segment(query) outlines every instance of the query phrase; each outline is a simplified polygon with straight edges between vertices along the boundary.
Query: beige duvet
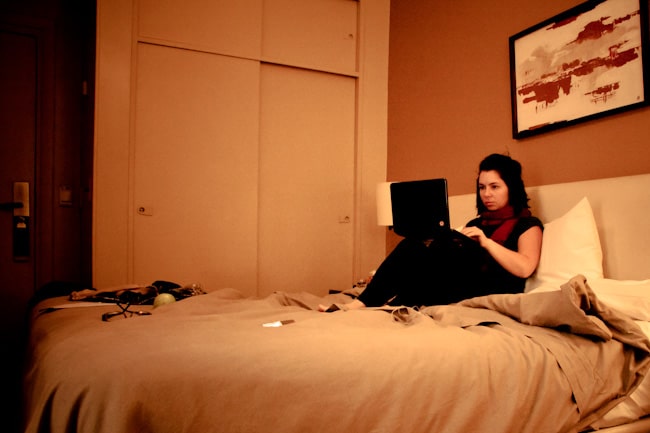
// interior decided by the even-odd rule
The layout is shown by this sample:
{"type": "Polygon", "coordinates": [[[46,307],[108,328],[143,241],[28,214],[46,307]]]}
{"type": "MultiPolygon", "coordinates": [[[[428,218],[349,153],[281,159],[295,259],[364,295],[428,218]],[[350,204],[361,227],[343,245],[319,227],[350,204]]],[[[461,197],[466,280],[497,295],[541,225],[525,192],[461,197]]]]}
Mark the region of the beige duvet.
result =
{"type": "Polygon", "coordinates": [[[650,343],[632,320],[597,301],[582,277],[577,276],[556,292],[491,296],[470,300],[460,305],[421,308],[398,308],[322,313],[315,311],[317,304],[344,301],[344,294],[322,298],[304,293],[278,293],[264,299],[245,299],[233,290],[220,290],[155,309],[150,315],[102,323],[101,313],[114,310],[115,306],[57,309],[37,315],[39,309],[60,305],[65,299],[49,299],[36,307],[30,338],[30,360],[25,380],[28,416],[26,432],[173,432],[258,432],[262,433],[349,432],[432,432],[436,433],[567,432],[583,430],[636,387],[650,366],[650,343]],[[289,320],[294,322],[270,328],[262,325],[289,320]]]}

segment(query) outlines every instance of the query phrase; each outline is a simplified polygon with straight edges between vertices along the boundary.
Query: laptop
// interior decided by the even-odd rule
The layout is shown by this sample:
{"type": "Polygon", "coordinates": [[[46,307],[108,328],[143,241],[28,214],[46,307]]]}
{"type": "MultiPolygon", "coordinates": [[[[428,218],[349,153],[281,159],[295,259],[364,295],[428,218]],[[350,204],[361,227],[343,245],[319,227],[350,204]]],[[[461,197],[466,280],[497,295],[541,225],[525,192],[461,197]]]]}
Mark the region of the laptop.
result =
{"type": "Polygon", "coordinates": [[[399,182],[395,182],[390,185],[392,214],[393,214],[393,229],[395,233],[406,238],[421,240],[426,240],[451,237],[455,243],[463,243],[471,242],[471,245],[477,245],[476,241],[451,228],[450,223],[447,182],[445,178],[399,182]]]}

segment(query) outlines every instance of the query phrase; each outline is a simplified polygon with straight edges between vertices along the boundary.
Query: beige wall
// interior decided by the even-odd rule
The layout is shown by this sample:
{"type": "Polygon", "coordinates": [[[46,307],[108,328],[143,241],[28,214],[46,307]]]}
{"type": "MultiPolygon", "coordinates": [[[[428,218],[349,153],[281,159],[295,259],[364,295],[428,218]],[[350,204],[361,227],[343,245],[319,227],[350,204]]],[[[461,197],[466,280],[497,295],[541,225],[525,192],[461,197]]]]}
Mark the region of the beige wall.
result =
{"type": "Polygon", "coordinates": [[[508,37],[583,2],[574,0],[502,0],[498,2],[410,0],[392,1],[390,36],[388,128],[388,180],[406,180],[431,177],[448,177],[451,195],[472,193],[477,164],[482,157],[493,152],[508,152],[524,164],[524,178],[528,186],[646,173],[650,172],[650,108],[642,108],[519,140],[512,139],[511,121],[508,37]]]}

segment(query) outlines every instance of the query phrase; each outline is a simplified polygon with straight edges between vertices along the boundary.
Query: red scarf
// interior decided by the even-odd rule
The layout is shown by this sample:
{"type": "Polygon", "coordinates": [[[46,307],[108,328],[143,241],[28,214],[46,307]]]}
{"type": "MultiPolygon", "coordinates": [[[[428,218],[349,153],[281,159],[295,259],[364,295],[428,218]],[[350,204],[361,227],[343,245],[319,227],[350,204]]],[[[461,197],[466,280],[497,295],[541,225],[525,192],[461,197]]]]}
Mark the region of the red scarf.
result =
{"type": "Polygon", "coordinates": [[[516,224],[521,217],[526,217],[531,216],[531,212],[527,209],[522,210],[519,214],[516,215],[512,206],[509,205],[495,211],[489,211],[487,210],[481,213],[481,226],[491,226],[498,225],[497,229],[495,230],[490,238],[499,244],[503,245],[510,235],[516,224]]]}

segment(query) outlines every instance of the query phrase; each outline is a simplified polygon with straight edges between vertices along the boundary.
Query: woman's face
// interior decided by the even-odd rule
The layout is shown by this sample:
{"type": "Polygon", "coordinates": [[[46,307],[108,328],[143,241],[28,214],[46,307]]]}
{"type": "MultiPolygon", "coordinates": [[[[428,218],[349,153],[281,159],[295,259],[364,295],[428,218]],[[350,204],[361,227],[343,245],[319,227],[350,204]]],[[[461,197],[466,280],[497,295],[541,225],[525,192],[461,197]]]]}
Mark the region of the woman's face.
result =
{"type": "Polygon", "coordinates": [[[482,171],[479,174],[478,184],[480,197],[487,210],[492,211],[501,209],[509,204],[509,191],[507,186],[498,172],[494,170],[482,171]]]}

